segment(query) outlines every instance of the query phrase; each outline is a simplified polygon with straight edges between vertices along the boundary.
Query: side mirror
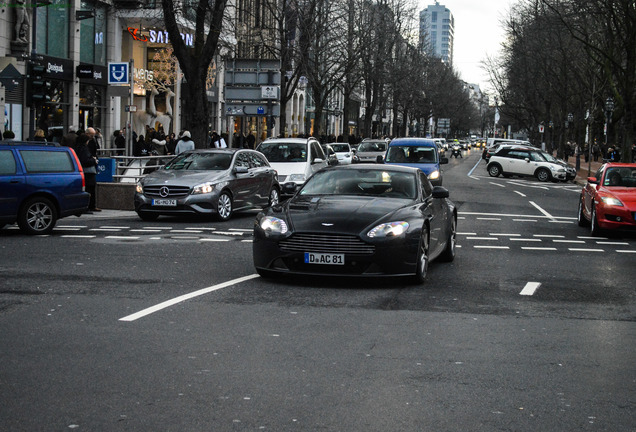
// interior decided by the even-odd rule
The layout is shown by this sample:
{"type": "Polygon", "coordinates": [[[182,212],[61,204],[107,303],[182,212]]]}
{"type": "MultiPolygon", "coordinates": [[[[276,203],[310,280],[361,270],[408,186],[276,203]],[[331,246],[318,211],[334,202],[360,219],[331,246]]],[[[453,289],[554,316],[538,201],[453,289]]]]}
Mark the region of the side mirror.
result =
{"type": "Polygon", "coordinates": [[[324,162],[325,161],[321,158],[317,157],[315,158],[314,158],[312,162],[311,163],[311,164],[315,164],[324,162]]]}
{"type": "Polygon", "coordinates": [[[530,162],[530,159],[528,158],[523,159],[528,163],[530,162]]]}
{"type": "Polygon", "coordinates": [[[287,182],[289,183],[285,183],[282,187],[283,194],[287,195],[294,194],[296,190],[297,187],[296,183],[292,182],[287,182]]]}
{"type": "Polygon", "coordinates": [[[449,163],[449,159],[445,157],[441,157],[439,163],[442,164],[447,164],[449,163]]]}
{"type": "Polygon", "coordinates": [[[435,186],[433,189],[432,194],[433,198],[448,198],[449,196],[449,190],[441,186],[435,186]]]}
{"type": "Polygon", "coordinates": [[[596,177],[588,177],[587,180],[588,183],[593,184],[598,184],[599,182],[596,177]]]}
{"type": "Polygon", "coordinates": [[[234,173],[237,174],[241,174],[248,173],[248,168],[243,166],[238,166],[234,168],[234,173]]]}

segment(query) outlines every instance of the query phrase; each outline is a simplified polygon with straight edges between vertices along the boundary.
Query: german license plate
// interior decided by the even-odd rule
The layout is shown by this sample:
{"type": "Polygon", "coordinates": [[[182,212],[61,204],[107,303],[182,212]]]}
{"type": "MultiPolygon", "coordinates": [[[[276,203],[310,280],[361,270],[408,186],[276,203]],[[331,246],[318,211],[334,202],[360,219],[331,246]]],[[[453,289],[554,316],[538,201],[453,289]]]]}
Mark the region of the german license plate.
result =
{"type": "Polygon", "coordinates": [[[175,199],[153,199],[152,201],[152,205],[155,206],[177,206],[177,200],[175,199]]]}
{"type": "Polygon", "coordinates": [[[345,265],[345,258],[344,254],[313,253],[307,251],[304,255],[304,262],[308,264],[314,264],[337,265],[345,265]]]}

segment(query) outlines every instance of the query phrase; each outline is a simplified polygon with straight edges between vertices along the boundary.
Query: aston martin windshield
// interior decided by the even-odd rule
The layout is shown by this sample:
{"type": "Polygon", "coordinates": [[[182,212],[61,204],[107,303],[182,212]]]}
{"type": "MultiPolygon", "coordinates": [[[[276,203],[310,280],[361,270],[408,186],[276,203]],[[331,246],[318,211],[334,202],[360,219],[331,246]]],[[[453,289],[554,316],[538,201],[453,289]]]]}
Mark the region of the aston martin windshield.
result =
{"type": "Polygon", "coordinates": [[[300,192],[300,195],[343,195],[374,196],[392,198],[401,198],[416,199],[416,177],[410,173],[375,170],[329,170],[318,172],[308,181],[300,192]]]}

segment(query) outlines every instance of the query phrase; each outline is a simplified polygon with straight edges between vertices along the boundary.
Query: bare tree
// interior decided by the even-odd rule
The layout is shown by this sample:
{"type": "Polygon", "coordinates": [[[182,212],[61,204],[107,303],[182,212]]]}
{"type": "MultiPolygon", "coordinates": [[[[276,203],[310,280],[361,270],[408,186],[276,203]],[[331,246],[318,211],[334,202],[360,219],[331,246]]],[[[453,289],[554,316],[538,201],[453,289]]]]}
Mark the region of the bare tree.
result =
{"type": "Polygon", "coordinates": [[[197,149],[206,146],[207,140],[208,124],[210,115],[207,98],[206,83],[209,67],[218,49],[220,36],[224,25],[224,14],[228,0],[200,0],[176,3],[172,0],[161,0],[165,23],[174,52],[187,83],[184,87],[185,93],[183,99],[182,112],[184,120],[184,127],[190,130],[197,149]],[[188,47],[181,36],[180,23],[195,21],[195,35],[193,47],[188,47]]]}

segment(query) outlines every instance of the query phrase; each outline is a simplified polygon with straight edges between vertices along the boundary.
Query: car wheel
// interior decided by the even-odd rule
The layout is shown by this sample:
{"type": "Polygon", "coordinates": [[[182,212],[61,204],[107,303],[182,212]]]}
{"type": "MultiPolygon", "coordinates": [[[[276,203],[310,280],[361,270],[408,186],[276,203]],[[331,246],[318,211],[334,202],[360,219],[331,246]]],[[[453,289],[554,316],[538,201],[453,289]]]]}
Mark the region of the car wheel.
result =
{"type": "Polygon", "coordinates": [[[589,223],[585,217],[583,211],[583,196],[581,196],[579,200],[578,211],[577,221],[579,226],[584,227],[589,225],[589,223]]]}
{"type": "Polygon", "coordinates": [[[443,261],[449,262],[453,262],[456,252],[456,226],[457,222],[454,216],[451,220],[451,224],[447,240],[445,249],[440,257],[443,261]]]}
{"type": "Polygon", "coordinates": [[[539,181],[544,182],[550,181],[551,179],[551,175],[549,171],[545,169],[539,169],[536,173],[536,177],[539,181]]]}
{"type": "Polygon", "coordinates": [[[233,209],[233,204],[232,199],[228,192],[223,192],[219,197],[217,205],[217,213],[218,217],[221,221],[225,221],[229,220],[232,215],[233,209]]]}
{"type": "Polygon", "coordinates": [[[591,228],[591,232],[592,236],[600,236],[602,233],[602,231],[598,224],[598,221],[594,202],[592,202],[591,209],[591,223],[590,221],[591,228]]]}
{"type": "Polygon", "coordinates": [[[280,201],[280,194],[279,190],[275,187],[270,191],[269,198],[269,206],[273,206],[278,204],[280,201]]]}
{"type": "Polygon", "coordinates": [[[423,228],[418,248],[417,261],[416,282],[420,284],[424,283],[428,271],[430,238],[429,233],[427,227],[423,228]]]}
{"type": "Polygon", "coordinates": [[[488,172],[490,176],[494,177],[498,177],[502,172],[501,168],[499,165],[495,164],[492,165],[488,167],[488,172]]]}
{"type": "Polygon", "coordinates": [[[138,216],[144,221],[148,221],[148,222],[157,220],[159,216],[159,215],[154,213],[138,212],[138,216]]]}
{"type": "Polygon", "coordinates": [[[21,208],[17,219],[19,227],[26,233],[32,235],[43,234],[47,234],[51,232],[56,224],[57,218],[56,210],[53,204],[49,199],[42,197],[36,197],[27,201],[21,208]]]}

